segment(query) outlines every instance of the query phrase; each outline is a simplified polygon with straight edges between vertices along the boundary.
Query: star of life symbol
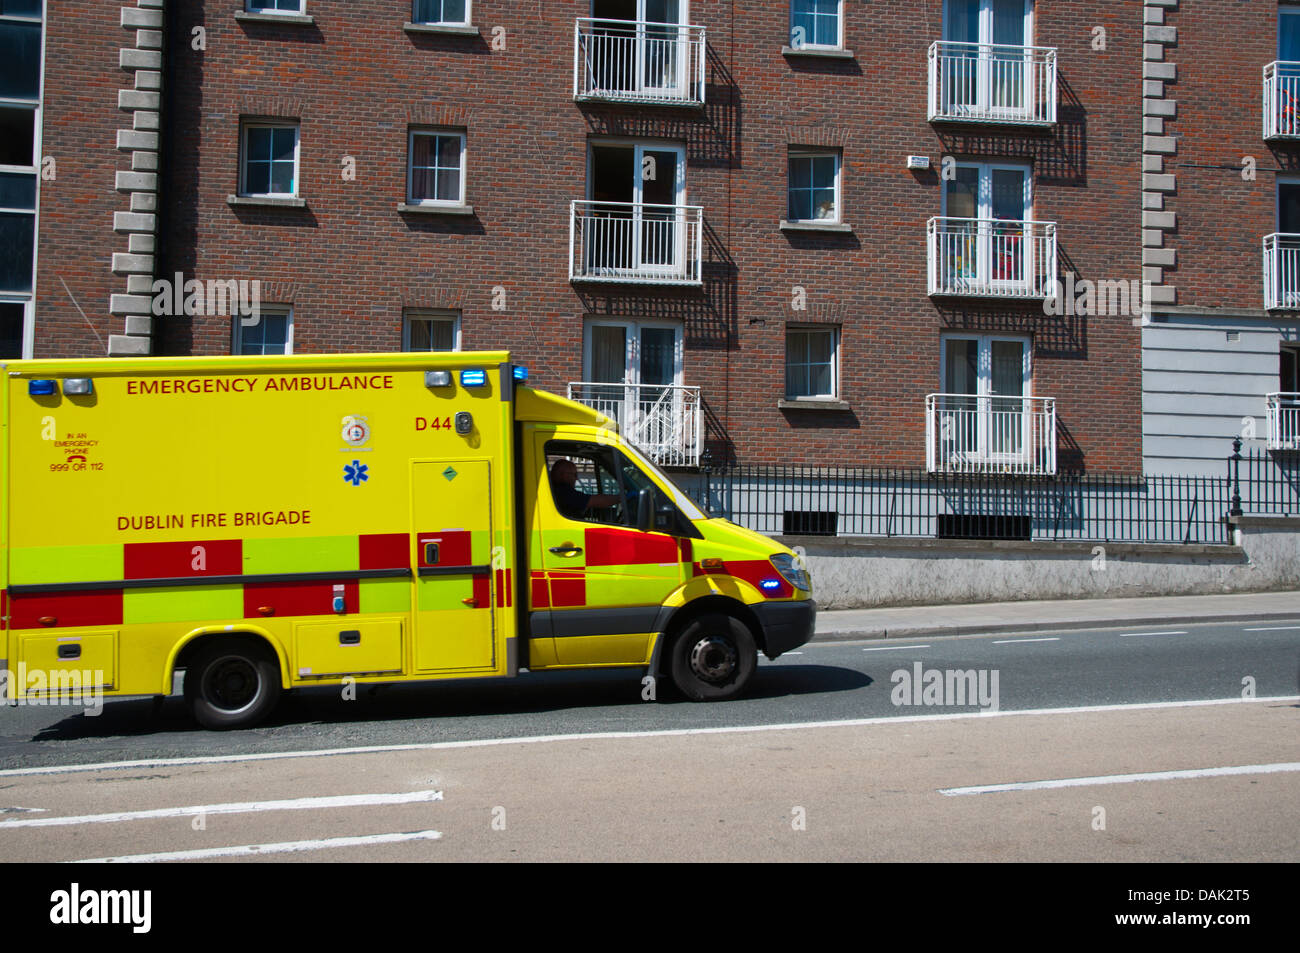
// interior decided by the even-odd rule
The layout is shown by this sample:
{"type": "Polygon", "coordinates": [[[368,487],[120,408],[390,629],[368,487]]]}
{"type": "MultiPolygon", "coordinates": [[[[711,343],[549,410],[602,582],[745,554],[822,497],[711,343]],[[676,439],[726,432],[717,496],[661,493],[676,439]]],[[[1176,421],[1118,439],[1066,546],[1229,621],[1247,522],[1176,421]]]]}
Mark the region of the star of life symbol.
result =
{"type": "Polygon", "coordinates": [[[358,460],[354,460],[351,464],[344,467],[344,480],[354,486],[358,486],[363,482],[368,481],[368,466],[360,463],[358,460]]]}

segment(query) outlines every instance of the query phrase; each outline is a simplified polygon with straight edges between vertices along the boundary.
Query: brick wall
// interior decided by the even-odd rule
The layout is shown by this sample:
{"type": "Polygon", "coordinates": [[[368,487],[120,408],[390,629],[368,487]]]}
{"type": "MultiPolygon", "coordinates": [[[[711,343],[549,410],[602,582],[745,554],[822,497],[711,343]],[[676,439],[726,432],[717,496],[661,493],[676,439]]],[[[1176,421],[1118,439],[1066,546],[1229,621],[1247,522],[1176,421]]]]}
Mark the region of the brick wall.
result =
{"type": "MultiPolygon", "coordinates": [[[[907,155],[1009,158],[1033,163],[1036,219],[1058,222],[1061,265],[1090,280],[1139,278],[1141,206],[1141,9],[1122,0],[1039,0],[1035,43],[1058,48],[1061,95],[1058,127],[1049,132],[937,129],[926,121],[926,52],[941,35],[941,0],[845,3],[847,60],[788,57],[785,3],[695,0],[689,19],[709,29],[707,108],[575,105],[572,96],[573,20],[590,12],[585,0],[533,4],[475,0],[476,38],[406,33],[409,5],[399,0],[310,0],[311,26],[256,24],[235,19],[233,1],[169,3],[160,275],[263,280],[265,301],[294,305],[296,353],[399,349],[403,308],[461,308],[464,348],[507,347],[532,367],[536,385],[559,391],[582,376],[583,320],[587,315],[680,320],[685,328],[684,383],[703,387],[713,443],[746,461],[918,466],[924,462],[924,397],[940,390],[940,339],[945,331],[1017,332],[1033,336],[1033,392],[1058,399],[1062,462],[1101,472],[1140,470],[1140,344],[1129,317],[1049,317],[1039,305],[936,303],[925,294],[925,221],[940,213],[940,178],[904,168],[907,155]],[[584,197],[588,141],[602,137],[664,139],[687,146],[687,203],[705,207],[706,244],[703,290],[573,285],[567,271],[569,202],[584,197]],[[240,116],[283,116],[301,121],[301,209],[236,207],[240,116]],[[459,127],[467,132],[469,217],[404,214],[408,127],[459,127]],[[820,144],[842,148],[845,234],[783,233],[787,147],[820,144]],[[790,323],[831,323],[841,328],[841,411],[783,411],[785,330],[790,323]],[[205,52],[183,43],[200,25],[207,32],[205,52]],[[791,310],[793,287],[806,289],[808,310],[791,310]],[[356,158],[356,179],[341,176],[344,155],[356,158]],[[1107,28],[1106,50],[1094,49],[1094,26],[1107,28]],[[496,287],[505,288],[506,310],[492,310],[496,287]]],[[[99,191],[87,190],[82,200],[103,203],[98,233],[58,228],[48,240],[93,261],[75,269],[102,312],[109,291],[91,287],[107,270],[116,158],[97,151],[99,191]]],[[[226,354],[232,341],[229,318],[162,319],[155,350],[169,354],[226,354]]],[[[101,77],[95,142],[112,142],[116,91],[101,77]]],[[[116,5],[83,5],[103,9],[104,41],[89,60],[116,63],[116,5]]],[[[83,77],[59,81],[89,97],[93,81],[83,77]]],[[[42,278],[42,325],[50,316],[48,279],[42,278]]],[[[85,349],[85,335],[57,346],[85,349]]]]}

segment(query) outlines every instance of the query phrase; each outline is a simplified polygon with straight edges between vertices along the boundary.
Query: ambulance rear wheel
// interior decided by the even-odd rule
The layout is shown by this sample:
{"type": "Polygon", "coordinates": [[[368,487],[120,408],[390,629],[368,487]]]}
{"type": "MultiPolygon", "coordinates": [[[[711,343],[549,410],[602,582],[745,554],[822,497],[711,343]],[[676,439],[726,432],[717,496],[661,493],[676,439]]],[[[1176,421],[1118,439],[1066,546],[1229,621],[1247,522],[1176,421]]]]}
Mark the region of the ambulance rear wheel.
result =
{"type": "Polygon", "coordinates": [[[250,727],[264,719],[275,707],[281,691],[279,666],[272,653],[254,642],[241,640],[217,642],[202,648],[188,666],[184,682],[184,695],[193,715],[204,728],[216,730],[250,727]]]}
{"type": "Polygon", "coordinates": [[[671,671],[674,684],[685,696],[694,701],[717,701],[735,697],[743,691],[757,666],[757,650],[751,631],[739,619],[723,614],[711,614],[700,617],[686,626],[674,643],[671,658],[671,671]]]}

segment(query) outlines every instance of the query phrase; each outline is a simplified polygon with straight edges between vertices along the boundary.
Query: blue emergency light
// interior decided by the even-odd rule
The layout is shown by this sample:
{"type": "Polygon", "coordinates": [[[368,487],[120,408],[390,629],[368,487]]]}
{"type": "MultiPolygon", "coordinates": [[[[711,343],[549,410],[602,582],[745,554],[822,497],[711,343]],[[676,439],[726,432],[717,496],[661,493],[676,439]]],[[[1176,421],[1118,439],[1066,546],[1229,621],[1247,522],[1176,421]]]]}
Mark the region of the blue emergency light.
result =
{"type": "Polygon", "coordinates": [[[33,379],[29,381],[29,395],[34,396],[48,396],[57,394],[57,386],[55,380],[47,379],[33,379]]]}
{"type": "Polygon", "coordinates": [[[471,369],[467,370],[463,370],[460,377],[461,385],[465,387],[479,387],[486,386],[487,381],[486,372],[482,369],[471,369]]]}
{"type": "Polygon", "coordinates": [[[529,375],[529,371],[526,366],[518,365],[514,365],[512,371],[513,381],[523,383],[527,382],[529,375]]]}
{"type": "Polygon", "coordinates": [[[781,585],[781,581],[778,579],[768,578],[761,580],[760,584],[762,589],[766,591],[774,591],[780,589],[781,585]]]}

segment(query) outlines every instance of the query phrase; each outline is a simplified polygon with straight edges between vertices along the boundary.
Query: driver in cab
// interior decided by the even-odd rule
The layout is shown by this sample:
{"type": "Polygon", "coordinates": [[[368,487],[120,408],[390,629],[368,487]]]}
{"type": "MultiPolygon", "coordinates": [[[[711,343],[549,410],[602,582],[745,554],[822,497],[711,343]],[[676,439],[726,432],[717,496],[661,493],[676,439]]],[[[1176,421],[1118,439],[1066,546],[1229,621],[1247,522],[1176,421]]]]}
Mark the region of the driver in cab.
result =
{"type": "Polygon", "coordinates": [[[578,473],[576,465],[569,459],[560,459],[553,464],[550,471],[550,479],[554,501],[561,514],[569,519],[582,520],[589,510],[609,507],[623,502],[623,496],[616,494],[587,495],[576,488],[578,473]]]}

